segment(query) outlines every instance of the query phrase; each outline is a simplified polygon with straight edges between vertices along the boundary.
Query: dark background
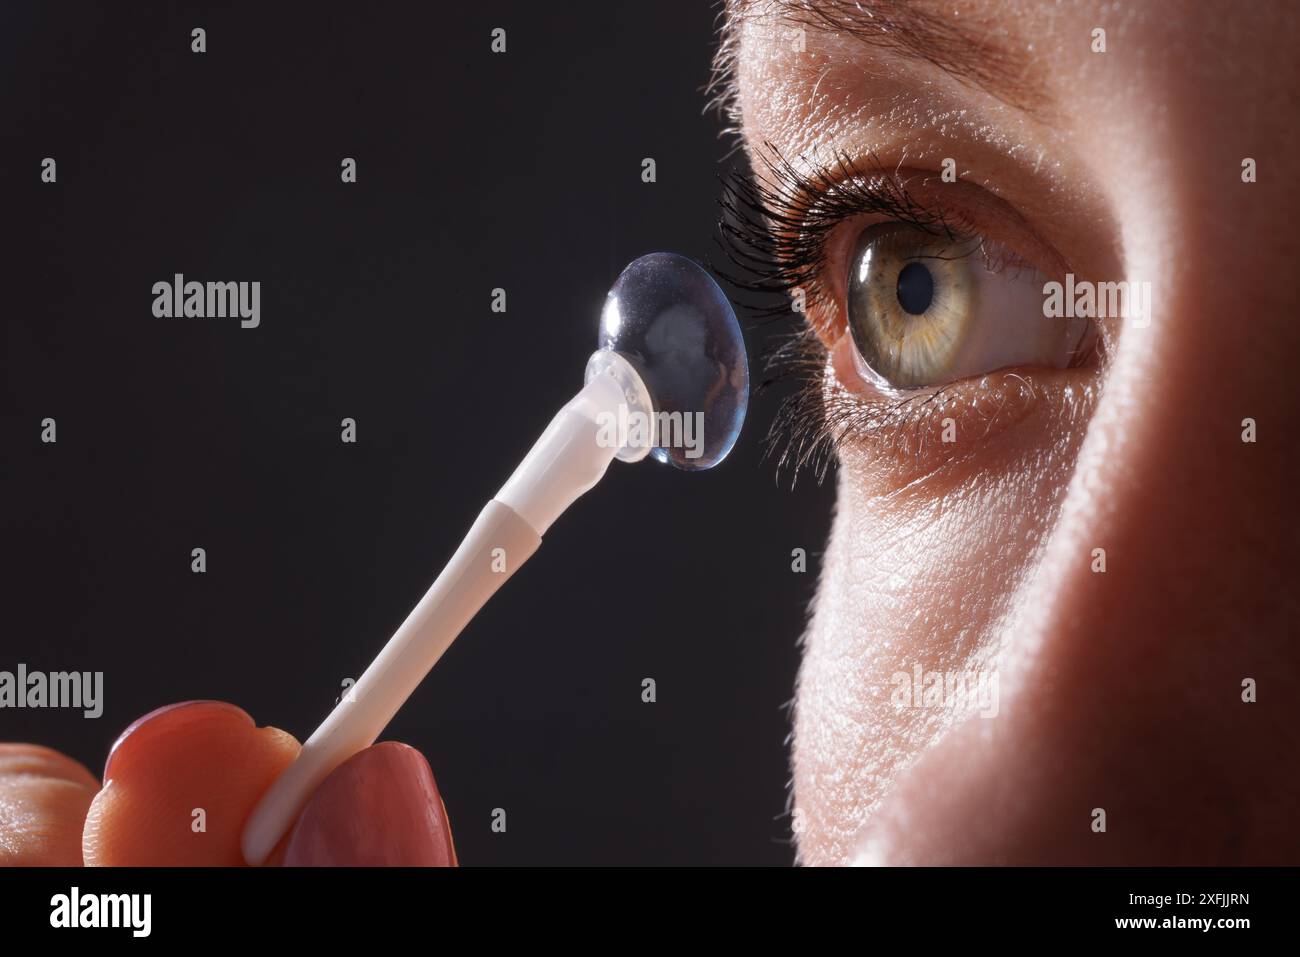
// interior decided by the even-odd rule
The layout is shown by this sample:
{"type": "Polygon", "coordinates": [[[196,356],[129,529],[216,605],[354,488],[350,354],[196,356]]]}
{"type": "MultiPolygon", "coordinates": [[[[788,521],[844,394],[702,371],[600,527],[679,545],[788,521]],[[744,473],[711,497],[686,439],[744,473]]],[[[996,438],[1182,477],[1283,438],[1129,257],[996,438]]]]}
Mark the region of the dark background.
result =
{"type": "MultiPolygon", "coordinates": [[[[268,5],[6,3],[0,16],[4,284],[0,669],[104,671],[105,714],[93,721],[72,710],[0,710],[0,740],[32,740],[67,751],[98,773],[111,740],[135,717],[166,702],[219,697],[305,739],[418,600],[481,508],[581,379],[604,293],[627,260],[661,248],[717,263],[716,202],[731,143],[703,108],[716,9],[698,0],[672,3],[317,5],[287,11],[268,5]],[[178,272],[197,280],[262,281],[261,328],[244,330],[235,319],[154,319],[152,284],[178,272]],[[357,158],[358,183],[340,183],[341,158],[357,158]],[[40,183],[42,157],[57,159],[58,184],[40,183]],[[358,444],[340,442],[342,417],[358,420],[358,444]],[[57,419],[58,444],[41,444],[40,421],[57,419]],[[208,53],[189,52],[194,26],[207,29],[208,53]],[[490,53],[490,30],[507,29],[507,53],[490,53]],[[508,313],[490,312],[491,289],[507,289],[508,313]],[[189,570],[195,546],[207,549],[207,574],[189,570]],[[657,159],[658,183],[640,181],[645,156],[657,159]]],[[[714,472],[691,475],[651,463],[620,465],[554,526],[540,552],[469,627],[382,736],[414,744],[428,756],[447,804],[462,862],[469,864],[789,864],[787,733],[799,635],[828,524],[829,489],[777,478],[763,441],[777,398],[758,396],[736,452],[714,472]],[[791,573],[792,548],[809,550],[808,574],[791,573]],[[641,703],[641,678],[656,678],[658,703],[641,703]],[[507,833],[490,832],[492,808],[507,809],[507,833]]],[[[750,325],[751,357],[771,333],[750,325]]]]}

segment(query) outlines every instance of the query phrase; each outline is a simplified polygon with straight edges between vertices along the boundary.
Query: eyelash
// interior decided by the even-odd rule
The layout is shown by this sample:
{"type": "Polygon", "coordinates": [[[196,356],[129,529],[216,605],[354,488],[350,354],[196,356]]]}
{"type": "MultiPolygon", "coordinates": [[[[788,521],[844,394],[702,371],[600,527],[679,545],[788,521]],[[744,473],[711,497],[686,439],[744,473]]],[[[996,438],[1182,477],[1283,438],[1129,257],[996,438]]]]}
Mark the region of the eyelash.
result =
{"type": "MultiPolygon", "coordinates": [[[[835,305],[835,292],[826,285],[828,238],[849,218],[871,215],[956,241],[971,231],[970,224],[953,218],[914,199],[896,170],[886,168],[873,153],[862,165],[846,154],[837,155],[830,164],[801,172],[768,143],[764,171],[751,176],[735,169],[724,178],[718,239],[729,261],[742,275],[715,270],[736,289],[761,297],[758,302],[741,303],[757,316],[771,322],[791,315],[790,296],[802,289],[807,310],[835,305]]],[[[829,397],[824,393],[826,349],[810,325],[801,322],[801,329],[762,356],[766,376],[755,391],[764,392],[793,379],[797,390],[782,401],[766,439],[769,456],[777,457],[777,473],[789,466],[793,484],[806,467],[818,483],[823,481],[839,445],[848,437],[887,428],[903,443],[920,439],[907,427],[919,424],[921,411],[943,396],[946,386],[896,400],[867,403],[837,387],[829,397]]]]}
{"type": "MultiPolygon", "coordinates": [[[[738,287],[758,294],[787,296],[801,288],[809,305],[827,304],[834,298],[823,282],[828,238],[848,218],[868,214],[956,241],[968,224],[951,222],[943,212],[920,203],[908,191],[896,170],[890,171],[871,153],[864,167],[846,154],[838,154],[830,165],[801,172],[769,145],[765,172],[750,177],[734,169],[724,182],[719,225],[722,243],[732,263],[753,274],[752,279],[728,279],[738,287]]],[[[788,301],[758,308],[759,314],[774,317],[789,313],[788,301]]]]}

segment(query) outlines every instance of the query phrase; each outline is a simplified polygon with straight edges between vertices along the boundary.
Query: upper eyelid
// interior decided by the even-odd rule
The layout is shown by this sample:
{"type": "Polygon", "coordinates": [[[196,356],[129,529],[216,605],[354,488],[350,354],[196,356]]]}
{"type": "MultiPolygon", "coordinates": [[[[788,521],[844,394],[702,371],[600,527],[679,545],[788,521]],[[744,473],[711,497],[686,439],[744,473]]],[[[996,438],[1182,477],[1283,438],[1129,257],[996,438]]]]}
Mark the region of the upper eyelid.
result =
{"type": "MultiPolygon", "coordinates": [[[[723,192],[722,242],[733,262],[761,273],[757,281],[731,280],[745,289],[788,296],[801,288],[808,308],[806,317],[824,339],[832,339],[835,331],[818,312],[835,310],[837,291],[827,277],[833,237],[845,245],[846,224],[854,220],[897,221],[948,237],[976,234],[1008,245],[1024,260],[1048,275],[1073,271],[1069,262],[1006,200],[970,182],[939,183],[939,172],[886,165],[872,152],[862,162],[840,152],[832,165],[799,169],[770,144],[758,160],[762,167],[752,178],[734,179],[723,192]],[[871,189],[854,191],[854,184],[872,183],[871,189]]],[[[774,317],[789,312],[788,300],[762,311],[774,317]]]]}
{"type": "MultiPolygon", "coordinates": [[[[1074,270],[1064,256],[1039,235],[1029,223],[1000,198],[986,194],[976,202],[971,196],[962,197],[959,203],[951,193],[942,201],[947,204],[942,211],[947,225],[952,231],[947,238],[954,240],[979,240],[979,248],[971,251],[987,257],[986,264],[991,270],[1001,272],[1003,266],[1015,264],[1037,270],[1048,276],[1063,275],[1074,270]]],[[[831,265],[830,246],[835,245],[848,246],[861,229],[851,227],[851,221],[846,220],[842,230],[843,234],[834,245],[828,241],[827,265],[831,265]]],[[[940,191],[958,188],[965,184],[945,184],[940,191]]],[[[863,216],[863,228],[868,224],[863,216]]],[[[924,204],[927,200],[917,199],[924,204]]]]}
{"type": "MultiPolygon", "coordinates": [[[[929,232],[953,240],[974,235],[987,239],[995,238],[1005,245],[1016,243],[1033,247],[1023,257],[1046,273],[1068,272],[1072,268],[1065,256],[1049,244],[1019,212],[1004,199],[968,181],[942,182],[939,172],[898,166],[889,175],[893,177],[893,188],[906,196],[911,208],[921,213],[905,220],[910,225],[922,225],[929,232]]],[[[864,214],[875,214],[874,210],[865,210],[864,214]]],[[[880,165],[873,153],[873,163],[880,165]]]]}

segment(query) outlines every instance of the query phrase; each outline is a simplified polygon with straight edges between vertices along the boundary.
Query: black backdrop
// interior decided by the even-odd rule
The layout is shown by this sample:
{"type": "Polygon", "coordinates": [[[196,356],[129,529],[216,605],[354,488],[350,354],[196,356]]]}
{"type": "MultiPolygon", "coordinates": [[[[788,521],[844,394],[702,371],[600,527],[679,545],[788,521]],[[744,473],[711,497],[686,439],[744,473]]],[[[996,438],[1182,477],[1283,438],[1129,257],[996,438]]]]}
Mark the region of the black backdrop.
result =
{"type": "MultiPolygon", "coordinates": [[[[0,710],[0,739],[37,741],[65,750],[98,772],[109,743],[132,718],[165,702],[218,697],[305,738],[417,601],[476,514],[561,403],[578,388],[604,292],[627,260],[659,248],[714,261],[717,181],[731,147],[703,106],[716,10],[698,0],[670,3],[553,4],[245,5],[6,3],[0,16],[4,297],[1,669],[104,671],[105,712],[97,721],[73,711],[0,710]],[[198,280],[260,280],[262,324],[153,318],[151,284],[179,272],[198,280]],[[341,158],[357,158],[358,183],[340,183],[341,158]],[[357,419],[358,443],[340,442],[342,417],[357,419]],[[191,573],[191,548],[207,549],[207,574],[191,573]],[[57,184],[39,181],[44,156],[57,159],[57,184]],[[490,31],[507,29],[507,53],[490,53],[490,31]],[[207,53],[189,51],[194,26],[207,29],[207,53]],[[489,310],[492,288],[507,289],[507,313],[489,310]],[[43,418],[57,419],[57,444],[40,442],[43,418]],[[641,182],[641,158],[657,160],[657,183],[641,182]]],[[[776,400],[760,395],[735,454],[715,472],[689,476],[655,464],[621,465],[552,529],[542,550],[469,627],[385,733],[427,754],[445,798],[464,863],[789,863],[787,740],[799,635],[829,517],[829,491],[803,480],[793,492],[762,453],[776,400]],[[808,574],[791,573],[793,547],[809,550],[808,574]],[[507,833],[490,832],[493,807],[507,809],[507,833]],[[657,680],[658,702],[641,702],[641,678],[657,680]]],[[[750,328],[752,355],[767,333],[750,328]]]]}

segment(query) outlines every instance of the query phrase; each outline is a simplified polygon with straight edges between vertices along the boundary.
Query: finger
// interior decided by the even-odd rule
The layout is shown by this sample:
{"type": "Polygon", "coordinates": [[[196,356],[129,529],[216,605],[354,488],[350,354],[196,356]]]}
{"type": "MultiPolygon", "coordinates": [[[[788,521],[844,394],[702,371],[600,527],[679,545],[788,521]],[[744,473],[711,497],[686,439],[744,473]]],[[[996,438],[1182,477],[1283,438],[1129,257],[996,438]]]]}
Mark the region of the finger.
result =
{"type": "Polygon", "coordinates": [[[87,865],[116,866],[231,866],[243,864],[239,836],[252,807],[276,776],[295,758],[301,746],[290,734],[271,727],[258,728],[247,713],[225,702],[200,701],[168,706],[146,715],[128,728],[114,745],[105,768],[103,788],[90,806],[81,843],[87,865]]]}
{"type": "Polygon", "coordinates": [[[456,858],[446,811],[428,762],[418,750],[395,742],[384,742],[362,751],[335,769],[312,795],[292,832],[284,853],[284,866],[455,866],[456,858]]]}
{"type": "Polygon", "coordinates": [[[38,745],[0,743],[0,866],[80,866],[82,862],[81,834],[88,809],[100,783],[83,765],[60,753],[38,745]]]}

